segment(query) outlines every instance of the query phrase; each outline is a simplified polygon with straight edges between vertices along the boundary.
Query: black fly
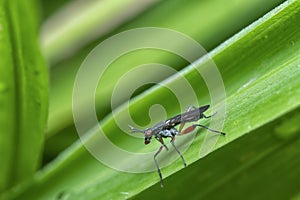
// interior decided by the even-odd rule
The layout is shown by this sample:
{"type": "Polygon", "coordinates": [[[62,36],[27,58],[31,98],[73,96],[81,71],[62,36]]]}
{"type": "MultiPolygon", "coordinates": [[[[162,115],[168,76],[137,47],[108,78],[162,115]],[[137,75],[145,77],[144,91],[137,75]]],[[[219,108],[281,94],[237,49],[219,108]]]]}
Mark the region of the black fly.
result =
{"type": "Polygon", "coordinates": [[[145,140],[144,142],[146,145],[150,143],[152,136],[161,143],[161,145],[157,152],[154,155],[154,159],[155,163],[160,179],[161,187],[163,187],[162,176],[156,157],[161,151],[164,148],[168,149],[164,142],[163,138],[171,138],[170,142],[183,161],[184,167],[186,167],[186,163],[183,156],[180,152],[176,147],[174,143],[176,135],[183,135],[188,133],[194,130],[198,126],[223,135],[227,135],[223,132],[211,129],[209,127],[199,124],[194,124],[190,126],[183,130],[182,130],[186,122],[195,122],[202,118],[209,118],[213,116],[207,116],[203,113],[211,106],[207,105],[198,108],[192,106],[188,107],[186,112],[173,117],[167,120],[160,122],[153,127],[152,128],[148,128],[144,130],[140,130],[130,126],[132,132],[139,132],[145,134],[145,140]],[[180,124],[180,126],[178,130],[174,127],[180,124]]]}

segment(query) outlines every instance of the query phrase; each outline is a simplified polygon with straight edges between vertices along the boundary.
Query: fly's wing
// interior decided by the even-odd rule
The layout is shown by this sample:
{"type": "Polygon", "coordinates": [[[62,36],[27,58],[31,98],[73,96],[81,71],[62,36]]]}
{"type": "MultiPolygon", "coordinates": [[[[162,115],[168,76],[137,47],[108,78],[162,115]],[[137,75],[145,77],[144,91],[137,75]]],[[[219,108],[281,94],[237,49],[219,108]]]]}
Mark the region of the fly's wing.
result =
{"type": "Polygon", "coordinates": [[[165,127],[165,121],[163,121],[158,123],[152,128],[152,132],[154,135],[158,133],[164,129],[165,127]]]}
{"type": "Polygon", "coordinates": [[[169,129],[181,123],[197,121],[201,118],[202,118],[202,113],[206,111],[210,106],[208,105],[204,105],[206,106],[199,107],[184,113],[180,115],[177,115],[165,121],[165,125],[164,127],[165,129],[169,129]]]}
{"type": "Polygon", "coordinates": [[[165,121],[165,125],[164,128],[167,129],[173,128],[175,126],[181,123],[181,115],[177,115],[165,121]]]}
{"type": "Polygon", "coordinates": [[[181,117],[181,121],[184,123],[185,122],[190,122],[199,120],[201,115],[200,109],[195,109],[188,112],[184,113],[183,113],[181,117]]]}
{"type": "Polygon", "coordinates": [[[209,109],[210,105],[207,105],[199,107],[199,111],[200,113],[204,113],[205,111],[209,109]]]}
{"type": "Polygon", "coordinates": [[[181,120],[183,123],[186,122],[190,122],[197,121],[201,118],[203,117],[202,114],[203,113],[210,107],[209,105],[205,105],[187,112],[182,114],[181,116],[181,120]]]}

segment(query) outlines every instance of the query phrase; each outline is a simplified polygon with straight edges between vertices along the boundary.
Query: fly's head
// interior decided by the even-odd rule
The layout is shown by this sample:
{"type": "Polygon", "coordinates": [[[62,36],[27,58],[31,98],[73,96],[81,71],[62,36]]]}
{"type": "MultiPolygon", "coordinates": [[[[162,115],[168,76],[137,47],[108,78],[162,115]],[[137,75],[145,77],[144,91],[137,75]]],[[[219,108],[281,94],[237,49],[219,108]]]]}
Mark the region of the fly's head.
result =
{"type": "Polygon", "coordinates": [[[135,133],[136,132],[143,133],[145,135],[145,139],[144,142],[146,145],[149,144],[152,137],[152,129],[150,128],[148,128],[144,130],[140,130],[135,128],[131,126],[129,126],[131,130],[131,132],[135,133]]]}
{"type": "Polygon", "coordinates": [[[152,137],[152,129],[150,128],[148,128],[144,130],[145,139],[144,142],[146,145],[149,144],[152,137]]]}

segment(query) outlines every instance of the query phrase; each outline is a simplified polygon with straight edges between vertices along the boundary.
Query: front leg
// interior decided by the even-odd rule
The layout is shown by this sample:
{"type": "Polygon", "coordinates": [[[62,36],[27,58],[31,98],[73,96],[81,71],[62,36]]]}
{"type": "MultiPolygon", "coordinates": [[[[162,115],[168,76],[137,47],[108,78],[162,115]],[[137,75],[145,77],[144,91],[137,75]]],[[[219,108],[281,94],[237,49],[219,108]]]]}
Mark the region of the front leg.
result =
{"type": "Polygon", "coordinates": [[[159,153],[160,153],[164,146],[161,146],[158,150],[154,155],[154,159],[158,174],[159,174],[161,186],[163,189],[163,184],[161,171],[157,160],[156,158],[159,153]]]}
{"type": "Polygon", "coordinates": [[[165,144],[162,137],[160,136],[156,136],[155,138],[161,143],[164,148],[168,151],[168,148],[165,144]]]}

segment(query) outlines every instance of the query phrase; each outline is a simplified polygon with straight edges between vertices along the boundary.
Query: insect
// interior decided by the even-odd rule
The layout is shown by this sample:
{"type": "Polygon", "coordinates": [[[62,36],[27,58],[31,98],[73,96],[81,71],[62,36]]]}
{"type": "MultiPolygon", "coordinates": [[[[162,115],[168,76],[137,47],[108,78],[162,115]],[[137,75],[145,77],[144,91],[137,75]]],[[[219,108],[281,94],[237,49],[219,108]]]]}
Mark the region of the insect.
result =
{"type": "Polygon", "coordinates": [[[140,130],[133,127],[129,126],[132,132],[139,132],[145,134],[145,139],[144,141],[145,145],[149,144],[153,136],[158,141],[162,144],[161,145],[157,152],[154,155],[154,159],[155,163],[160,179],[161,187],[163,187],[162,175],[156,158],[163,148],[168,149],[164,142],[163,138],[171,138],[170,143],[174,148],[181,158],[185,167],[186,167],[186,163],[183,156],[177,148],[174,143],[175,139],[175,136],[179,135],[183,135],[193,131],[197,127],[201,127],[213,132],[221,134],[225,136],[227,134],[220,131],[214,130],[206,126],[196,123],[190,126],[183,130],[185,123],[190,122],[195,122],[202,118],[209,118],[214,115],[207,116],[203,113],[210,107],[210,105],[206,105],[198,108],[193,106],[189,106],[185,113],[177,115],[169,119],[160,122],[151,128],[148,128],[144,130],[140,130]],[[180,126],[178,130],[174,127],[180,124],[180,126]]]}

